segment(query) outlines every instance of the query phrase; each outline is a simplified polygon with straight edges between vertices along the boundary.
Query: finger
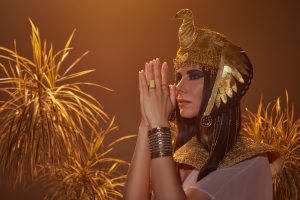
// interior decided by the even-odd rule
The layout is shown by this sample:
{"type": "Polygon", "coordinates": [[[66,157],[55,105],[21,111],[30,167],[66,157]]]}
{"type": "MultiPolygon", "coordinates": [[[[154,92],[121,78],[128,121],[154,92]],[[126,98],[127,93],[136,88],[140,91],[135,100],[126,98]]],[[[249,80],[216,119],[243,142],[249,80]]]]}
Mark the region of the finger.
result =
{"type": "MultiPolygon", "coordinates": [[[[147,74],[148,74],[148,65],[150,64],[148,62],[145,63],[145,69],[144,69],[144,72],[145,72],[146,78],[148,80],[147,74]]],[[[147,82],[148,82],[148,81],[147,82]]]]}
{"type": "Polygon", "coordinates": [[[169,86],[170,90],[170,97],[173,109],[174,107],[175,109],[176,103],[176,87],[174,83],[173,85],[171,85],[169,86]]]}
{"type": "Polygon", "coordinates": [[[145,116],[144,109],[144,97],[142,96],[144,96],[143,92],[144,94],[142,87],[142,74],[141,76],[142,71],[139,71],[139,84],[140,100],[140,104],[141,114],[144,121],[145,116]]]}
{"type": "Polygon", "coordinates": [[[169,92],[168,81],[168,66],[166,62],[165,61],[162,65],[161,73],[162,75],[162,88],[164,92],[169,92]]]}
{"type": "Polygon", "coordinates": [[[158,91],[161,90],[162,78],[161,71],[161,67],[159,59],[158,58],[154,60],[153,65],[153,69],[155,81],[156,87],[158,91]]]}
{"type": "Polygon", "coordinates": [[[146,72],[145,74],[147,83],[149,84],[150,80],[153,80],[154,79],[153,70],[153,61],[151,61],[146,65],[146,69],[145,73],[146,72]]]}
{"type": "Polygon", "coordinates": [[[143,93],[142,85],[141,76],[141,72],[143,71],[139,71],[139,86],[140,98],[142,101],[143,93]]]}
{"type": "Polygon", "coordinates": [[[156,84],[154,78],[154,74],[153,70],[154,60],[153,60],[149,62],[147,69],[147,85],[149,86],[148,89],[149,89],[148,92],[154,92],[156,87],[156,84]]]}
{"type": "Polygon", "coordinates": [[[146,78],[145,72],[143,71],[141,71],[140,75],[141,85],[141,89],[143,94],[143,98],[145,98],[148,94],[148,84],[146,78]]]}
{"type": "Polygon", "coordinates": [[[167,79],[169,79],[168,72],[168,66],[166,62],[165,61],[162,65],[161,73],[162,75],[162,84],[166,84],[167,85],[169,80],[167,79]]]}

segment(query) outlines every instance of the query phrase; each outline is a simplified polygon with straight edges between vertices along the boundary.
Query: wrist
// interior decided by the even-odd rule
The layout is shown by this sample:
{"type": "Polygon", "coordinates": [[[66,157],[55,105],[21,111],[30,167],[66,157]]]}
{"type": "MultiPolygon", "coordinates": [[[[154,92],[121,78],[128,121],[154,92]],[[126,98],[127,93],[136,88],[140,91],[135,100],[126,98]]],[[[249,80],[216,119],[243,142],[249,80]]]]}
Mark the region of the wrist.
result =
{"type": "Polygon", "coordinates": [[[143,127],[148,128],[146,127],[150,128],[150,124],[146,121],[145,120],[141,120],[139,127],[143,127]]]}
{"type": "Polygon", "coordinates": [[[155,122],[150,124],[149,128],[151,129],[159,127],[169,127],[170,126],[169,121],[163,121],[161,122],[155,122]]]}
{"type": "Polygon", "coordinates": [[[139,129],[148,130],[146,131],[150,130],[151,127],[149,126],[151,125],[145,124],[140,123],[139,128],[139,129]]]}

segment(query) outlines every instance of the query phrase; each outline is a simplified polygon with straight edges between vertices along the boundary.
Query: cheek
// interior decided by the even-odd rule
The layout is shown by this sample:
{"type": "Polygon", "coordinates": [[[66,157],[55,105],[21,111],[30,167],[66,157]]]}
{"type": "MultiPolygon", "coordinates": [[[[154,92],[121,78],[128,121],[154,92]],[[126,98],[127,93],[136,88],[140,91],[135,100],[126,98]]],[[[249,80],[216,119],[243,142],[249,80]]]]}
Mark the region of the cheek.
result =
{"type": "Polygon", "coordinates": [[[188,91],[190,99],[192,102],[192,104],[180,110],[180,113],[182,117],[188,118],[192,118],[197,116],[200,109],[201,104],[202,100],[203,88],[203,81],[196,81],[195,82],[189,86],[190,90],[188,91]],[[196,82],[198,83],[196,84],[195,84],[196,82]]]}
{"type": "Polygon", "coordinates": [[[194,89],[192,91],[191,89],[193,101],[193,106],[194,104],[195,109],[197,109],[197,114],[199,110],[201,105],[203,92],[203,88],[204,84],[203,83],[203,79],[200,79],[202,80],[198,80],[200,81],[192,87],[190,87],[194,89]]]}

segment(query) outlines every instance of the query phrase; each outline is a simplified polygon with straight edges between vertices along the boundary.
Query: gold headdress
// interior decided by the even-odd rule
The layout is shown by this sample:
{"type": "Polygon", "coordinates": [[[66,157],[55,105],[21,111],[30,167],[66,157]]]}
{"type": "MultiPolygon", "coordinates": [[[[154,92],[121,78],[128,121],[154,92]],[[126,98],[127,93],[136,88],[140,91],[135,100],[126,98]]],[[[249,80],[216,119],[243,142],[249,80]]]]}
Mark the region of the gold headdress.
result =
{"type": "Polygon", "coordinates": [[[248,88],[252,77],[252,66],[243,50],[229,41],[224,35],[205,28],[199,28],[194,25],[193,14],[191,10],[187,9],[182,9],[176,14],[175,18],[180,19],[183,21],[179,30],[178,36],[179,36],[180,47],[174,60],[174,67],[177,69],[185,65],[193,66],[202,70],[207,70],[216,75],[215,83],[201,122],[202,125],[207,127],[211,125],[211,120],[209,117],[215,104],[218,109],[223,101],[223,104],[227,104],[228,100],[234,96],[232,95],[242,96],[248,88]],[[239,82],[241,86],[239,94],[238,94],[237,82],[239,82]]]}

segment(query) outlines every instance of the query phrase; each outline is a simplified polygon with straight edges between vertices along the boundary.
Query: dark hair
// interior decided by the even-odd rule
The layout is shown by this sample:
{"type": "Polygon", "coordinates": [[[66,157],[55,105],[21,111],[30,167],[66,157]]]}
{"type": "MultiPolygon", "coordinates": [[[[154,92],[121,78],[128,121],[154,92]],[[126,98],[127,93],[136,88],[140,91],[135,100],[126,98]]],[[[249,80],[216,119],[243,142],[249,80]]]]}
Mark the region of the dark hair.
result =
{"type": "MultiPolygon", "coordinates": [[[[190,139],[195,135],[200,145],[207,150],[210,156],[205,164],[200,170],[197,180],[198,181],[206,176],[210,173],[218,168],[219,164],[222,160],[227,152],[232,148],[235,143],[240,131],[241,125],[240,99],[247,89],[249,85],[247,83],[246,88],[237,82],[237,94],[234,94],[232,98],[228,99],[226,104],[221,103],[219,108],[214,107],[211,113],[211,117],[213,118],[213,122],[211,126],[207,128],[201,126],[200,121],[206,108],[216,78],[216,74],[213,74],[209,71],[204,71],[204,84],[200,109],[196,117],[189,119],[184,118],[180,116],[179,108],[177,104],[175,113],[178,132],[176,140],[175,149],[176,150],[186,143],[190,139]],[[205,139],[204,135],[207,135],[208,139],[205,139]]],[[[250,76],[244,81],[250,84],[252,77],[252,65],[247,57],[247,62],[251,67],[250,76]]]]}

